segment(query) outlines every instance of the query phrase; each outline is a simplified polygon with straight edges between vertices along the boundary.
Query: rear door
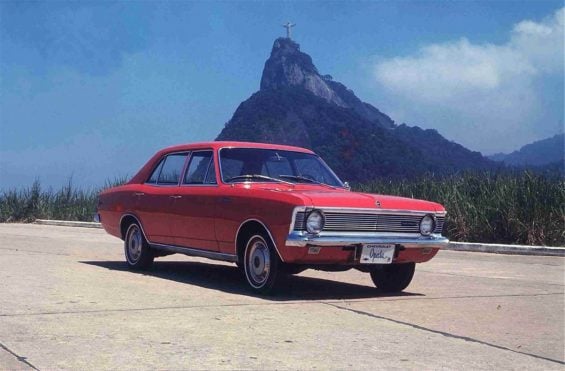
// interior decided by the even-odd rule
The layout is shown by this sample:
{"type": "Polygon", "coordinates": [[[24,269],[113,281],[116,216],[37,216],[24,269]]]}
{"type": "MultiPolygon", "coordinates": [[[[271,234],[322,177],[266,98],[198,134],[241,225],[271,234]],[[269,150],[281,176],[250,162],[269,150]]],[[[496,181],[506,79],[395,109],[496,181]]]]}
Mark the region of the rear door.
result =
{"type": "Polygon", "coordinates": [[[173,245],[175,242],[171,229],[171,215],[175,201],[178,197],[178,192],[180,181],[188,155],[187,151],[182,153],[175,153],[166,155],[157,166],[150,177],[145,183],[142,192],[133,195],[138,198],[136,202],[137,206],[136,209],[149,242],[173,245]]]}

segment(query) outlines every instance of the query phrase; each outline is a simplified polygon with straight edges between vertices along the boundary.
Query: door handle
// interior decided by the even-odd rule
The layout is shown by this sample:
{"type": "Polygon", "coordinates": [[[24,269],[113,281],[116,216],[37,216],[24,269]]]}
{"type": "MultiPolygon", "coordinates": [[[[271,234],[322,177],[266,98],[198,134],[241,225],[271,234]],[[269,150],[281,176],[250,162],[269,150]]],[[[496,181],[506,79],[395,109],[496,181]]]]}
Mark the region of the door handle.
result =
{"type": "Polygon", "coordinates": [[[136,192],[132,195],[137,196],[142,196],[146,193],[140,192],[136,192]]]}
{"type": "Polygon", "coordinates": [[[170,195],[172,196],[168,196],[173,199],[179,199],[183,197],[180,195],[170,195]]]}

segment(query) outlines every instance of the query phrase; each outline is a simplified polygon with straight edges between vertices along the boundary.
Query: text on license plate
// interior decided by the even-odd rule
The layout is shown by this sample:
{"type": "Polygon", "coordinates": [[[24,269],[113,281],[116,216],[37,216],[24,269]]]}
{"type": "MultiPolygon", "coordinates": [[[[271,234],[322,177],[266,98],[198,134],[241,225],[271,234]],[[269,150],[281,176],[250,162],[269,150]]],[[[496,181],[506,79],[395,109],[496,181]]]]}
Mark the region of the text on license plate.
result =
{"type": "Polygon", "coordinates": [[[363,246],[362,251],[360,259],[360,263],[365,264],[391,264],[394,256],[395,245],[387,244],[368,244],[363,246]]]}

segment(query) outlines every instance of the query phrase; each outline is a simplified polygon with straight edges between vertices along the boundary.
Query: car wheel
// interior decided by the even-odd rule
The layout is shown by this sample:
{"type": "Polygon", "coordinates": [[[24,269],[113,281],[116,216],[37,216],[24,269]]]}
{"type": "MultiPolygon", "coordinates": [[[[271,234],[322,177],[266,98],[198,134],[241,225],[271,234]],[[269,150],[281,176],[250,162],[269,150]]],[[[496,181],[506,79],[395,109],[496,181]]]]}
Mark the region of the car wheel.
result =
{"type": "Polygon", "coordinates": [[[154,255],[149,246],[138,223],[132,223],[127,230],[124,242],[124,249],[127,265],[133,269],[144,270],[150,268],[154,259],[154,255]]]}
{"type": "Polygon", "coordinates": [[[414,275],[415,269],[415,263],[405,263],[401,264],[395,264],[376,266],[370,273],[372,279],[376,287],[382,291],[389,293],[400,292],[406,288],[410,283],[414,275]]]}
{"type": "Polygon", "coordinates": [[[278,255],[274,248],[274,246],[270,239],[262,234],[253,234],[248,240],[245,248],[244,257],[244,269],[246,280],[254,292],[261,294],[268,294],[274,289],[279,271],[279,267],[280,263],[278,255]]]}

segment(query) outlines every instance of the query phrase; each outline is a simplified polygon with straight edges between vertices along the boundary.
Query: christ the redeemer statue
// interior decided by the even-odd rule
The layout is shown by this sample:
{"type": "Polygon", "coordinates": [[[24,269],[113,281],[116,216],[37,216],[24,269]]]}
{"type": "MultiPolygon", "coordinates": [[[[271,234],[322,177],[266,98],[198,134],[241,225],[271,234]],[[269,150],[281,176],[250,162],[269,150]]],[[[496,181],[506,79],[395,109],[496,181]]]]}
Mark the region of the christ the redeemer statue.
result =
{"type": "Polygon", "coordinates": [[[295,26],[295,24],[290,23],[292,22],[287,22],[287,23],[282,25],[285,29],[286,27],[287,37],[289,39],[291,39],[291,28],[295,26]]]}

